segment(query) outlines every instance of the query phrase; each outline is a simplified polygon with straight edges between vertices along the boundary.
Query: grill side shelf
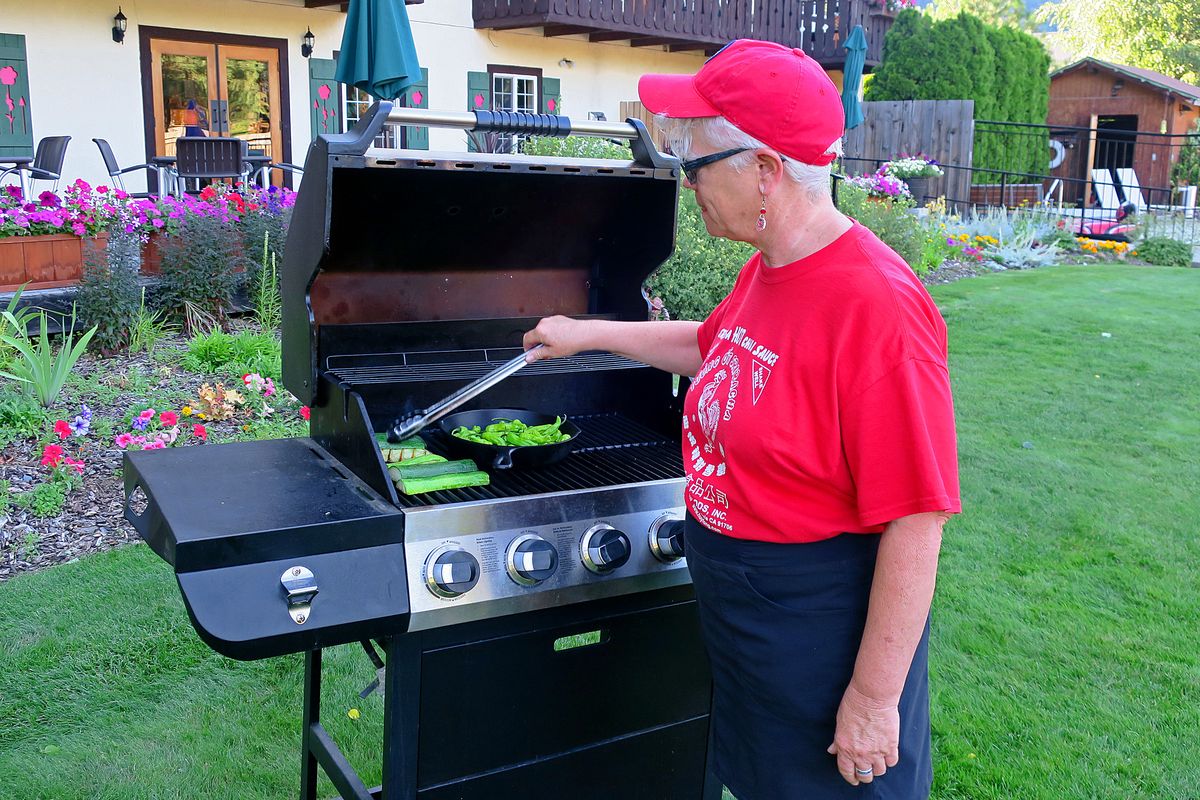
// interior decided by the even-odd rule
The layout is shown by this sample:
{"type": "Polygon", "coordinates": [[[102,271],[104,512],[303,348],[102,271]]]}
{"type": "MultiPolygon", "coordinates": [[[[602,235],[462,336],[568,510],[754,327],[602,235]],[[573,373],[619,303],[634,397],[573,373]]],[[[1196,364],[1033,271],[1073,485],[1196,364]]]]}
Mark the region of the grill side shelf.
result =
{"type": "Polygon", "coordinates": [[[179,573],[395,543],[403,541],[403,520],[389,501],[385,501],[311,439],[293,438],[126,453],[124,458],[125,516],[143,539],[179,573]]]}

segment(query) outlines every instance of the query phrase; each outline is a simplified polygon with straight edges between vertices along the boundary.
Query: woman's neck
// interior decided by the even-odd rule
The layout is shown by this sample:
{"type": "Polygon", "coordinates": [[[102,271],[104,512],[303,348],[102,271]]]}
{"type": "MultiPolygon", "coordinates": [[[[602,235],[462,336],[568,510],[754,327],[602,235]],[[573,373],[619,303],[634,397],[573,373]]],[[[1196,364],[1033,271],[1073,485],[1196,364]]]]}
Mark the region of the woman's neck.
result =
{"type": "Polygon", "coordinates": [[[774,203],[778,210],[773,216],[768,203],[768,227],[754,244],[761,252],[764,265],[768,267],[777,267],[792,263],[819,251],[843,235],[852,225],[852,221],[837,210],[830,200],[824,199],[816,204],[802,200],[774,203]]]}

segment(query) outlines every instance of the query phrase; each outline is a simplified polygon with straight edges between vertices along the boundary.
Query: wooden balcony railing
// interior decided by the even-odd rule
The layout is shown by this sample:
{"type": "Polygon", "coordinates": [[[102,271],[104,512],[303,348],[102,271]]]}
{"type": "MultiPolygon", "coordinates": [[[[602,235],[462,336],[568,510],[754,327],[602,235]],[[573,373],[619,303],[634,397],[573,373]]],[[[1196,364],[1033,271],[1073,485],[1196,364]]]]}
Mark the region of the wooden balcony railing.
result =
{"type": "Polygon", "coordinates": [[[844,63],[846,51],[841,47],[855,24],[862,24],[868,39],[867,67],[873,67],[881,61],[883,40],[893,17],[881,11],[881,3],[870,0],[473,0],[474,26],[481,29],[543,28],[545,36],[586,34],[591,41],[629,40],[633,46],[665,46],[670,51],[701,50],[712,53],[734,38],[756,38],[801,48],[827,68],[838,69],[844,63]]]}

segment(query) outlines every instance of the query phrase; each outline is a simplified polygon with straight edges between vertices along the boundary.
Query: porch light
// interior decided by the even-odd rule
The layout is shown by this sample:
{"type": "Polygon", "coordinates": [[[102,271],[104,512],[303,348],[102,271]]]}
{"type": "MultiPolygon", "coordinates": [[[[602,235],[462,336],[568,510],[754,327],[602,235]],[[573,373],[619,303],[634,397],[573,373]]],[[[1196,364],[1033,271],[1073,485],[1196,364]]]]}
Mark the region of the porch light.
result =
{"type": "Polygon", "coordinates": [[[127,26],[127,18],[122,12],[119,5],[117,16],[116,14],[113,19],[112,37],[114,42],[119,43],[123,43],[127,26]]]}
{"type": "Polygon", "coordinates": [[[315,37],[311,30],[310,26],[306,31],[302,38],[302,43],[301,48],[302,56],[306,58],[310,57],[313,51],[315,43],[315,37]]]}

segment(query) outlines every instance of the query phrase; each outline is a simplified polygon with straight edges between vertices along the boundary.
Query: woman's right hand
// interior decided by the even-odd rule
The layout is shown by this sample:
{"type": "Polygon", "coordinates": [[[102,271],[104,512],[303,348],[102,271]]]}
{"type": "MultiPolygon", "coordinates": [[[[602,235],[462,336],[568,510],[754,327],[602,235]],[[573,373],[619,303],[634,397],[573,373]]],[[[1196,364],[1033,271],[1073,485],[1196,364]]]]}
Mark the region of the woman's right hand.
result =
{"type": "Polygon", "coordinates": [[[586,337],[588,322],[559,315],[541,319],[533,330],[527,332],[523,338],[523,346],[527,352],[527,358],[529,362],[546,359],[573,355],[583,350],[594,349],[594,345],[590,344],[586,337]],[[530,352],[532,348],[539,344],[543,345],[539,350],[530,352]]]}

